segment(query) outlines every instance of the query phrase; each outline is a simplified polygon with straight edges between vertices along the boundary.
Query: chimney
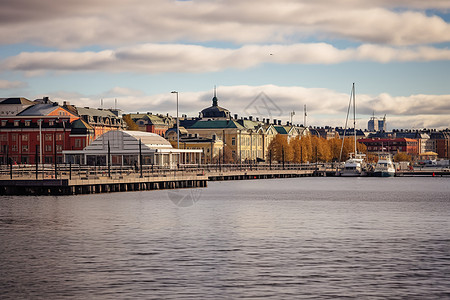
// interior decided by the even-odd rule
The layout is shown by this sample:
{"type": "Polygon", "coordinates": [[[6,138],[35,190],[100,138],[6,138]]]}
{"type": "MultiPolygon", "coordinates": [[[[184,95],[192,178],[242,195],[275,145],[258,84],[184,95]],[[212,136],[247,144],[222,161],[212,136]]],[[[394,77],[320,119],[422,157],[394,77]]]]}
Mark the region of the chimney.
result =
{"type": "Polygon", "coordinates": [[[238,119],[238,114],[234,114],[234,119],[238,120],[236,119],[238,119]]]}
{"type": "Polygon", "coordinates": [[[281,125],[281,120],[278,120],[278,125],[281,125]]]}
{"type": "Polygon", "coordinates": [[[273,122],[274,125],[277,125],[277,119],[274,119],[273,122]]]}
{"type": "Polygon", "coordinates": [[[49,101],[49,97],[43,97],[43,101],[46,105],[49,101]]]}
{"type": "Polygon", "coordinates": [[[256,121],[259,122],[259,117],[258,118],[257,116],[256,121]]]}
{"type": "Polygon", "coordinates": [[[252,121],[253,121],[253,117],[251,116],[249,116],[249,120],[252,121]]]}

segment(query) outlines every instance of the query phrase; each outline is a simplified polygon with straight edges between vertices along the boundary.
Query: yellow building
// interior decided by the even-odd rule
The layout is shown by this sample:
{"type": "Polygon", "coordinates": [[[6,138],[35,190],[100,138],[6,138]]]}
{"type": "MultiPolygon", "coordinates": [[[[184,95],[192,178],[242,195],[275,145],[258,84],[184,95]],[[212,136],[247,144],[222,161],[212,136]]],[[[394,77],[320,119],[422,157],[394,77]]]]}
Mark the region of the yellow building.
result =
{"type": "MultiPolygon", "coordinates": [[[[188,134],[185,128],[180,127],[180,131],[179,146],[180,149],[191,149],[202,150],[202,159],[201,163],[205,163],[208,164],[214,162],[222,153],[224,145],[223,141],[216,136],[211,137],[213,138],[201,137],[196,134],[188,134]]],[[[176,149],[178,142],[176,128],[170,128],[166,133],[166,138],[171,144],[176,149]]],[[[189,164],[189,161],[185,162],[189,164]]]]}
{"type": "MultiPolygon", "coordinates": [[[[218,105],[218,100],[215,93],[214,95],[211,106],[204,109],[199,113],[199,118],[187,120],[180,120],[180,122],[186,129],[189,134],[203,138],[212,139],[215,137],[223,142],[223,147],[231,150],[233,161],[237,162],[242,161],[262,161],[268,158],[268,147],[273,138],[278,134],[286,134],[290,139],[299,135],[304,135],[308,132],[306,128],[295,126],[289,124],[282,126],[280,121],[274,120],[273,125],[267,120],[260,121],[251,117],[238,119],[236,114],[233,118],[228,110],[218,105]]],[[[207,157],[208,153],[203,155],[207,157]]]]}

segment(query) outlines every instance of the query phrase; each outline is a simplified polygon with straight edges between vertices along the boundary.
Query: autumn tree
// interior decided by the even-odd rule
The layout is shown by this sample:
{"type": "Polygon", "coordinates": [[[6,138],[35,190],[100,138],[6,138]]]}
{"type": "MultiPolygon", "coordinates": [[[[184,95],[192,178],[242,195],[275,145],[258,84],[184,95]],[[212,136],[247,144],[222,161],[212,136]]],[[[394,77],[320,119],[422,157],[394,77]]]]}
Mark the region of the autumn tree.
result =
{"type": "Polygon", "coordinates": [[[289,145],[291,148],[293,155],[293,160],[291,160],[295,163],[300,163],[302,162],[302,158],[301,155],[303,154],[302,151],[302,145],[299,136],[297,136],[290,141],[289,145]]]}
{"type": "Polygon", "coordinates": [[[270,143],[268,147],[267,159],[269,160],[281,162],[283,161],[283,151],[284,153],[284,160],[285,162],[290,161],[292,161],[293,155],[292,149],[289,145],[286,135],[277,134],[273,140],[270,143]]]}
{"type": "Polygon", "coordinates": [[[123,115],[123,119],[127,125],[128,129],[128,130],[132,130],[135,131],[139,130],[139,126],[133,121],[130,114],[126,114],[128,115],[123,115]]]}
{"type": "Polygon", "coordinates": [[[412,162],[412,157],[405,152],[397,152],[394,156],[393,158],[395,162],[406,161],[412,162]]]}

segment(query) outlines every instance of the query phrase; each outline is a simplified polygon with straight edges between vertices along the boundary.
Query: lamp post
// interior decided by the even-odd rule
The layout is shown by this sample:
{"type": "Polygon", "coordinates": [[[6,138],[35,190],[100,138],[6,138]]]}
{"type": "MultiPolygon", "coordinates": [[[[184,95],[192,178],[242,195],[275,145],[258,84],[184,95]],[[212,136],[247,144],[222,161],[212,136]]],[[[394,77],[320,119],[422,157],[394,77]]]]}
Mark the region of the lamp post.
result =
{"type": "Polygon", "coordinates": [[[176,94],[176,100],[177,110],[176,114],[177,122],[176,120],[177,124],[177,149],[179,149],[179,125],[178,108],[178,93],[177,91],[173,91],[170,93],[176,94]]]}

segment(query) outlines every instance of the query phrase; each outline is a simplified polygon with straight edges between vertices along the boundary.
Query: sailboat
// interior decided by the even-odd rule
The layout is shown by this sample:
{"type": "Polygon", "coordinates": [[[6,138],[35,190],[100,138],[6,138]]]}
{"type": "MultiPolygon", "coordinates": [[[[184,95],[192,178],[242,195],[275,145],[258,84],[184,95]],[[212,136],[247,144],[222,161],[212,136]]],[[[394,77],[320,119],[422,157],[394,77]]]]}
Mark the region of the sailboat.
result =
{"type": "Polygon", "coordinates": [[[342,141],[341,154],[342,155],[343,145],[344,147],[345,132],[347,128],[348,115],[350,110],[351,105],[353,102],[353,121],[354,143],[354,152],[349,154],[349,158],[345,161],[344,166],[340,174],[341,176],[352,177],[359,176],[363,176],[367,175],[365,171],[365,154],[358,153],[357,149],[356,128],[356,113],[355,90],[355,84],[353,83],[349,105],[344,133],[344,136],[342,141]]]}

